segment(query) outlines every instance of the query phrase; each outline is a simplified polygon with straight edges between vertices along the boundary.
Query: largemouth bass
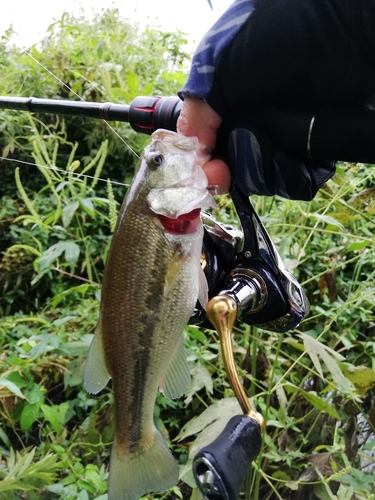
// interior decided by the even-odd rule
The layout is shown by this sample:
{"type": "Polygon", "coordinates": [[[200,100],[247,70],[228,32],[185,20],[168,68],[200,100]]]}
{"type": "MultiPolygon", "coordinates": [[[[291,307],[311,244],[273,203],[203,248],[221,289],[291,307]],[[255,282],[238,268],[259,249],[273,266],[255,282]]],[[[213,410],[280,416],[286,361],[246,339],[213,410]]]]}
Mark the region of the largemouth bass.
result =
{"type": "Polygon", "coordinates": [[[85,367],[84,386],[89,393],[95,394],[105,387],[110,377],[113,381],[115,417],[115,435],[111,454],[109,484],[109,500],[136,500],[145,493],[166,490],[178,483],[178,467],[165,441],[154,425],[153,412],[157,391],[162,390],[167,397],[174,399],[186,393],[190,383],[190,375],[182,343],[182,333],[192,313],[198,297],[203,306],[207,301],[207,285],[200,263],[203,233],[203,227],[200,218],[200,208],[215,205],[207,189],[207,179],[200,165],[205,161],[199,141],[165,130],[158,130],[153,135],[141,158],[136,175],[122,206],[108,256],[103,281],[100,317],[85,367]]]}

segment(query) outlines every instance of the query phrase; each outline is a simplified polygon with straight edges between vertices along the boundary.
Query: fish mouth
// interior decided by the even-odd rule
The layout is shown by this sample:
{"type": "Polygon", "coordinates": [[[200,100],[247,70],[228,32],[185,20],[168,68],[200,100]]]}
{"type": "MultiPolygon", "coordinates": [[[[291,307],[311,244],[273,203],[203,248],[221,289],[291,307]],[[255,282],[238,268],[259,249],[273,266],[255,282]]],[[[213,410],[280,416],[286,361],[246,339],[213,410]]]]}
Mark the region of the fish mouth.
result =
{"type": "Polygon", "coordinates": [[[216,208],[216,204],[211,194],[205,189],[199,189],[191,187],[181,187],[177,188],[151,189],[147,197],[147,202],[152,212],[157,215],[162,215],[174,219],[176,219],[183,215],[192,213],[196,209],[200,209],[206,207],[211,207],[216,208]]]}
{"type": "Polygon", "coordinates": [[[198,225],[200,221],[200,208],[197,208],[188,213],[185,213],[175,218],[171,218],[160,214],[155,214],[163,226],[166,231],[171,234],[179,235],[186,234],[192,234],[196,232],[198,225]]]}

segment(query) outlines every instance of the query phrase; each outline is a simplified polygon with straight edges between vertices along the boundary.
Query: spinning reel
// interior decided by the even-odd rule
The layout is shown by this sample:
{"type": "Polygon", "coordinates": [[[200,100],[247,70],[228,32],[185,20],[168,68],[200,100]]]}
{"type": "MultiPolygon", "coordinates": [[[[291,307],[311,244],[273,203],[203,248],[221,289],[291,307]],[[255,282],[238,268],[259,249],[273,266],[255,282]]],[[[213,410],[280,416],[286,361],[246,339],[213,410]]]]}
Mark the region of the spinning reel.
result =
{"type": "MultiPolygon", "coordinates": [[[[237,500],[248,466],[257,456],[261,447],[261,432],[265,427],[264,417],[252,408],[242,386],[235,367],[232,345],[232,327],[236,321],[282,333],[295,328],[309,312],[309,303],[299,283],[286,269],[266,230],[248,198],[241,192],[234,179],[230,193],[242,227],[242,231],[225,224],[220,223],[209,214],[203,213],[202,218],[205,230],[203,249],[203,265],[209,285],[209,300],[205,312],[198,302],[190,323],[212,328],[210,323],[214,326],[219,336],[224,365],[228,379],[242,410],[243,414],[232,418],[218,438],[212,443],[198,452],[193,462],[193,471],[198,487],[206,500],[237,500]]],[[[229,136],[228,159],[232,172],[234,164],[239,169],[241,159],[236,157],[235,139],[233,133],[229,136]]]]}

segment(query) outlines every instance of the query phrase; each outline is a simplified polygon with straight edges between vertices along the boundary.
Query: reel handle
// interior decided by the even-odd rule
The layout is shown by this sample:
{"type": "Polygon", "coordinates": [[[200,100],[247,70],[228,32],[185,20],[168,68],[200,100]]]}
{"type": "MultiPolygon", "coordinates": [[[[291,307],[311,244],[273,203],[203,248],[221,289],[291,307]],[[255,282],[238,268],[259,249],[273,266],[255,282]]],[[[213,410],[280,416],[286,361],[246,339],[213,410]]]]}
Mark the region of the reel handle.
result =
{"type": "Polygon", "coordinates": [[[234,359],[232,341],[232,328],[237,315],[237,302],[228,295],[218,295],[210,300],[206,307],[207,316],[219,335],[221,350],[224,366],[228,379],[244,415],[233,416],[221,434],[209,445],[198,452],[193,461],[193,471],[197,485],[206,500],[237,500],[247,470],[250,464],[257,456],[261,448],[262,439],[261,434],[266,424],[263,416],[252,407],[239,378],[234,359]]]}

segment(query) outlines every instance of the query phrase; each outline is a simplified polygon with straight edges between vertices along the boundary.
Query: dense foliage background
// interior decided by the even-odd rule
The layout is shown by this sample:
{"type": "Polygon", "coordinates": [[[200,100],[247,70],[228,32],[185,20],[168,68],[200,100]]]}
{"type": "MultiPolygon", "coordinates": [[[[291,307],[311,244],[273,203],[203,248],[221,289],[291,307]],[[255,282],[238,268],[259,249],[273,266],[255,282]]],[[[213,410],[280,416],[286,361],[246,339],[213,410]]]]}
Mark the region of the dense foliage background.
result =
{"type": "MultiPolygon", "coordinates": [[[[136,159],[126,144],[139,153],[147,140],[124,124],[115,124],[116,135],[102,121],[0,111],[0,144],[3,157],[28,163],[0,160],[2,175],[0,217],[0,425],[0,499],[106,499],[108,458],[113,435],[112,396],[110,387],[94,398],[85,393],[82,384],[84,362],[98,316],[101,278],[117,208],[131,179],[136,159]],[[116,185],[96,179],[111,179],[116,185]]],[[[235,353],[247,391],[268,421],[261,454],[248,476],[241,495],[248,500],[284,499],[361,500],[374,498],[375,424],[374,260],[375,169],[363,164],[339,165],[336,175],[311,203],[256,197],[253,201],[287,266],[303,284],[313,310],[297,331],[281,335],[239,324],[235,332],[235,353]]],[[[66,14],[51,27],[47,40],[25,54],[4,35],[0,44],[0,95],[11,95],[62,98],[129,103],[137,95],[174,95],[185,79],[188,62],[183,35],[148,29],[142,32],[119,17],[117,11],[107,11],[89,21],[66,14]]],[[[171,402],[159,394],[155,408],[155,421],[172,446],[181,468],[181,481],[171,492],[147,498],[198,498],[191,472],[191,458],[204,443],[211,440],[239,408],[225,377],[215,332],[188,327],[185,337],[193,383],[185,400],[171,402]]],[[[226,222],[238,224],[230,199],[221,196],[216,216],[226,222]]]]}

